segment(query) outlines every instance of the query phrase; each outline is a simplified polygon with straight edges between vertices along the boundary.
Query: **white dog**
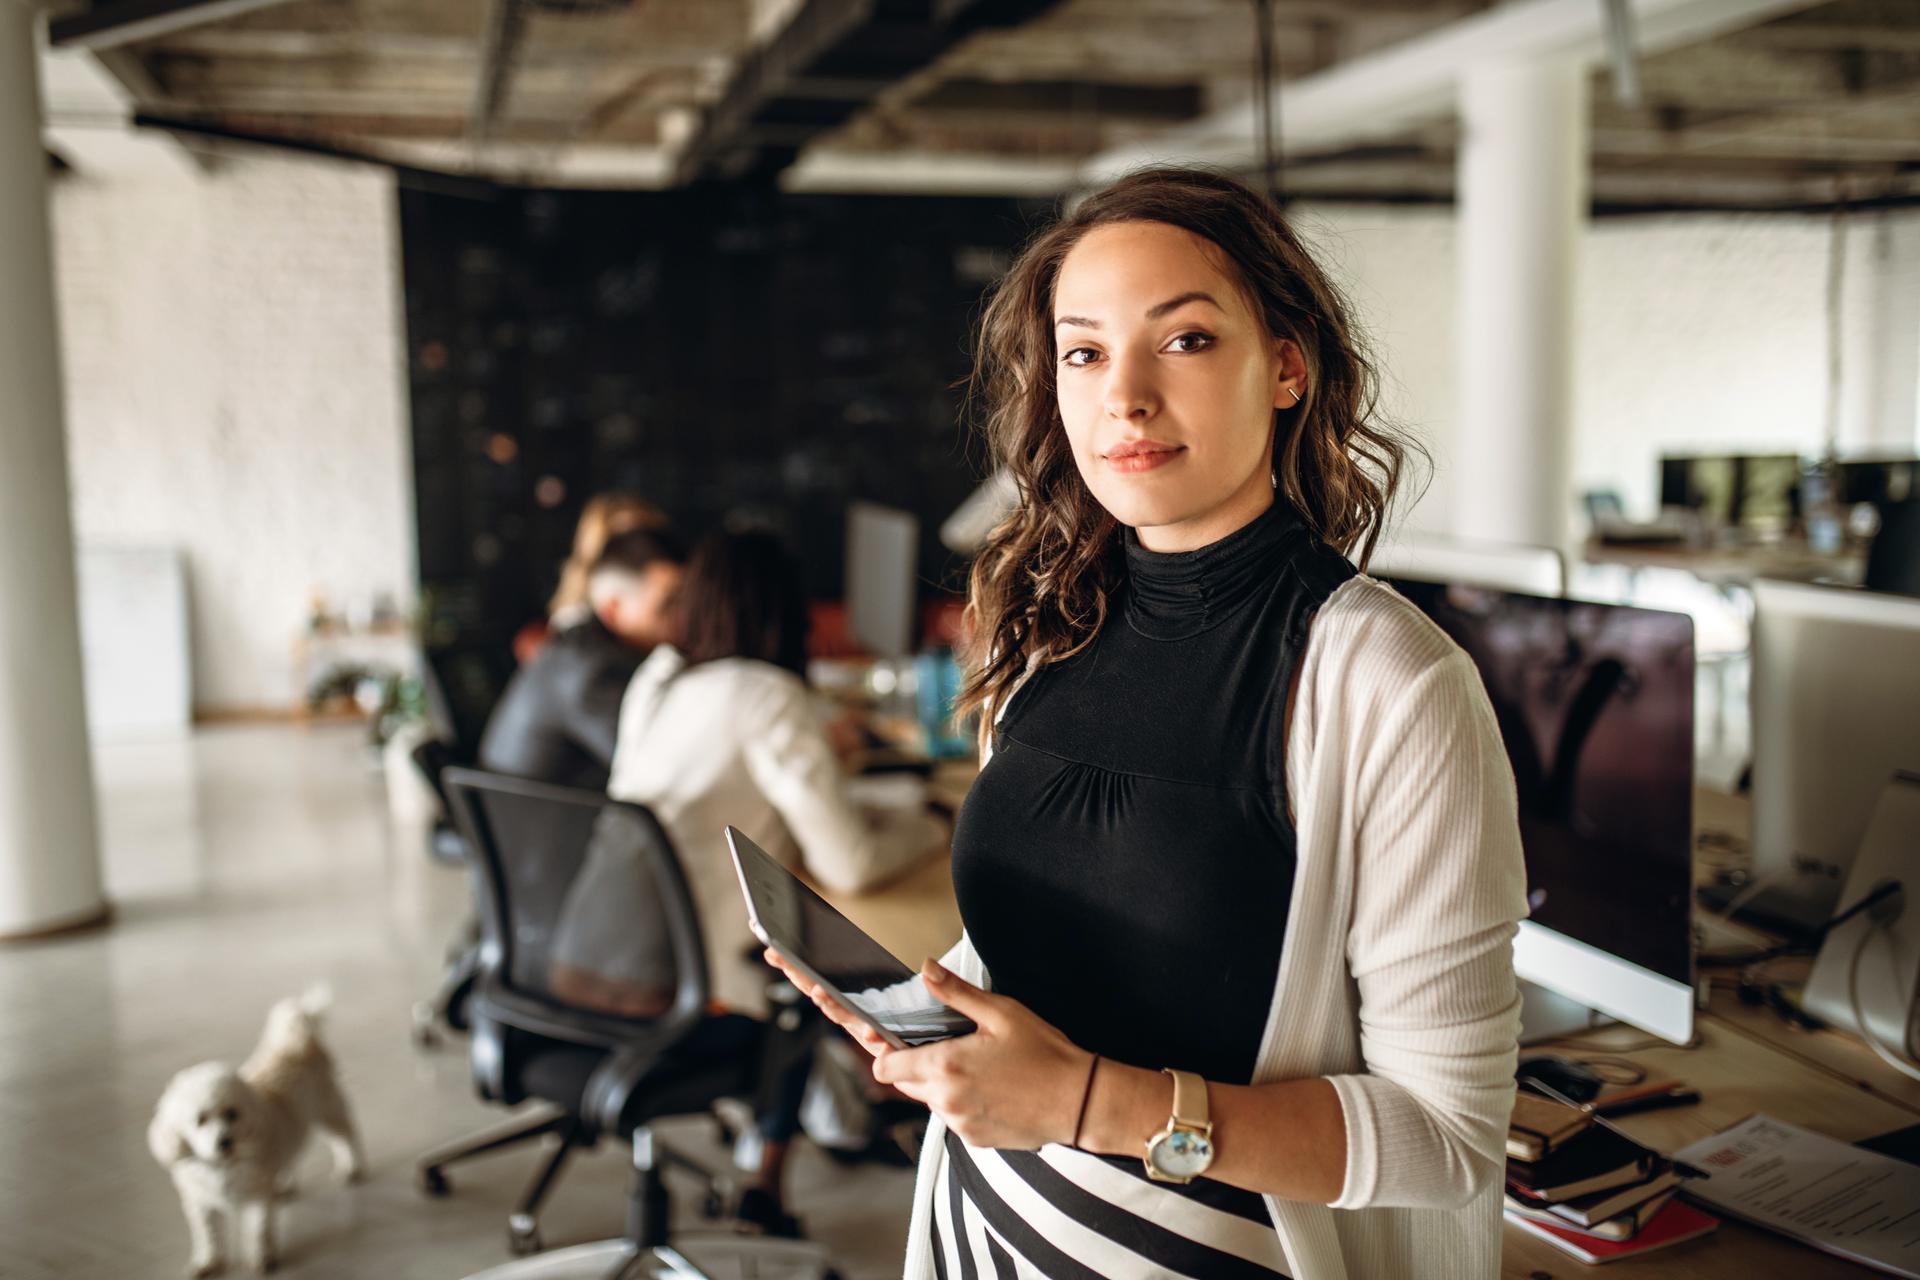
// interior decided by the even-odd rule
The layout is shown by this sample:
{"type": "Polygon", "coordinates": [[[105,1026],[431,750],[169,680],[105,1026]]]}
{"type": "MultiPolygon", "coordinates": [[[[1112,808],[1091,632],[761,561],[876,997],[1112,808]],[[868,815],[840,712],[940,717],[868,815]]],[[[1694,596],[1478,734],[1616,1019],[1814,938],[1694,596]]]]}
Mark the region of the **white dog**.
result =
{"type": "Polygon", "coordinates": [[[149,1149],[174,1180],[188,1224],[192,1250],[189,1273],[196,1278],[217,1275],[227,1264],[222,1218],[234,1218],[244,1262],[262,1274],[276,1268],[273,1223],[275,1197],[288,1191],[292,1168],[313,1129],[327,1138],[344,1181],[357,1181],[364,1175],[365,1160],[329,1054],[319,1038],[319,1016],[330,1001],[325,988],[316,987],[303,997],[281,1000],[272,1007],[259,1045],[237,1072],[221,1062],[205,1062],[177,1073],[165,1089],[148,1130],[149,1149]]]}

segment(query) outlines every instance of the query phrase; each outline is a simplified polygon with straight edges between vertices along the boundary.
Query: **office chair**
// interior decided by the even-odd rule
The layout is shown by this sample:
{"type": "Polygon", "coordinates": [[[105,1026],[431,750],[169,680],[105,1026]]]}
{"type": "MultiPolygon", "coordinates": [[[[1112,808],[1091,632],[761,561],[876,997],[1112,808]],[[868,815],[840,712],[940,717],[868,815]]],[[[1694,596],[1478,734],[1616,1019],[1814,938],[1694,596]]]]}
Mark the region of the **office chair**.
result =
{"type": "MultiPolygon", "coordinates": [[[[412,1009],[413,1039],[424,1050],[440,1045],[442,1025],[462,1033],[469,1030],[465,1007],[478,973],[478,929],[471,915],[461,925],[446,949],[447,969],[432,997],[415,1002],[412,1009]]],[[[429,832],[427,848],[432,859],[445,865],[469,867],[475,862],[466,839],[452,819],[453,805],[441,775],[453,764],[451,749],[437,738],[428,738],[416,746],[409,757],[439,802],[440,811],[429,832]]]]}
{"type": "MultiPolygon", "coordinates": [[[[435,861],[448,865],[468,865],[474,860],[472,851],[453,817],[454,808],[442,778],[447,767],[476,763],[486,721],[512,674],[509,648],[480,639],[452,645],[419,646],[417,665],[431,737],[415,748],[410,757],[440,803],[440,814],[429,831],[427,851],[435,861]]],[[[457,1031],[468,1030],[464,1009],[478,970],[477,940],[471,920],[464,922],[448,950],[448,968],[433,996],[415,1003],[412,1010],[412,1037],[420,1048],[437,1048],[442,1024],[457,1031]]]]}
{"type": "MultiPolygon", "coordinates": [[[[706,1211],[716,1215],[727,1182],[659,1141],[651,1125],[660,1117],[708,1113],[721,1098],[749,1098],[765,1105],[826,1024],[784,983],[773,1019],[751,1024],[749,1051],[724,1060],[688,1057],[682,1047],[709,1019],[709,984],[698,914],[670,841],[649,810],[594,793],[456,767],[443,774],[458,822],[477,858],[473,869],[482,927],[479,969],[469,1007],[472,1073],[481,1096],[507,1106],[538,1098],[550,1109],[513,1129],[425,1155],[418,1164],[426,1193],[446,1194],[448,1165],[552,1132],[560,1142],[509,1217],[509,1243],[519,1256],[541,1249],[537,1211],[571,1154],[607,1136],[632,1142],[634,1169],[626,1238],[603,1249],[622,1275],[640,1276],[656,1264],[687,1264],[668,1239],[669,1204],[661,1172],[670,1163],[694,1173],[707,1186],[706,1211]],[[645,1006],[645,1016],[607,1011],[645,1006]]],[[[724,1236],[726,1251],[771,1264],[828,1274],[821,1251],[804,1241],[724,1236]]]]}
{"type": "Polygon", "coordinates": [[[1873,591],[1920,597],[1920,496],[1886,504],[1881,509],[1881,526],[1870,548],[1865,571],[1864,586],[1873,591]]]}

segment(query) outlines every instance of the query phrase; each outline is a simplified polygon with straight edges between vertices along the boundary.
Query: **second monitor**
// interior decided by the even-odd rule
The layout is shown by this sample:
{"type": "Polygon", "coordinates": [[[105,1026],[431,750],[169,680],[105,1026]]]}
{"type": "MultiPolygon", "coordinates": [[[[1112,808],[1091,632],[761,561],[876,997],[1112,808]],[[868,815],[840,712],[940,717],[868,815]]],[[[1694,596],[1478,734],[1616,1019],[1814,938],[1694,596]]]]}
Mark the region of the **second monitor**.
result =
{"type": "MultiPolygon", "coordinates": [[[[1519,976],[1579,1007],[1558,1010],[1572,1027],[1585,1023],[1588,1009],[1610,1014],[1678,1043],[1691,1038],[1693,978],[1691,939],[1694,643],[1692,621],[1683,614],[1395,579],[1393,584],[1465,649],[1480,671],[1515,774],[1530,912],[1514,945],[1519,976]]],[[[1548,1022],[1552,1002],[1530,991],[1524,1036],[1536,1040],[1564,1029],[1548,1022]]]]}

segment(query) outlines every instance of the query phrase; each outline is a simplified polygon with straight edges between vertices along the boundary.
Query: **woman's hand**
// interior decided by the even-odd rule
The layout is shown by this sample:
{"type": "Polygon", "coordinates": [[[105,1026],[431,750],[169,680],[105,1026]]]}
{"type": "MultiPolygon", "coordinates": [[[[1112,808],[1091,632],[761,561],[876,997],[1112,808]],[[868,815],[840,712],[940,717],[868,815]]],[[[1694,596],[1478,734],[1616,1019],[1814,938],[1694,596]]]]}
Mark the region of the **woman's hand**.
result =
{"type": "Polygon", "coordinates": [[[874,1031],[870,1024],[850,1011],[825,988],[789,964],[780,953],[770,947],[762,953],[768,963],[778,969],[795,988],[805,995],[833,1022],[844,1030],[873,1056],[892,1051],[891,1046],[874,1031]]]}
{"type": "Polygon", "coordinates": [[[1033,1149],[1050,1142],[1071,1143],[1093,1058],[1017,1001],[981,990],[928,959],[920,975],[932,995],[977,1024],[975,1033],[907,1049],[895,1049],[819,985],[793,969],[770,948],[765,957],[874,1056],[873,1078],[930,1107],[964,1140],[976,1147],[1033,1149]]]}
{"type": "Polygon", "coordinates": [[[904,1050],[889,1049],[875,1058],[874,1078],[931,1107],[963,1140],[976,1147],[1034,1149],[1046,1143],[1071,1143],[1093,1058],[1017,1001],[981,990],[928,959],[920,975],[936,998],[977,1024],[975,1033],[904,1050]]]}

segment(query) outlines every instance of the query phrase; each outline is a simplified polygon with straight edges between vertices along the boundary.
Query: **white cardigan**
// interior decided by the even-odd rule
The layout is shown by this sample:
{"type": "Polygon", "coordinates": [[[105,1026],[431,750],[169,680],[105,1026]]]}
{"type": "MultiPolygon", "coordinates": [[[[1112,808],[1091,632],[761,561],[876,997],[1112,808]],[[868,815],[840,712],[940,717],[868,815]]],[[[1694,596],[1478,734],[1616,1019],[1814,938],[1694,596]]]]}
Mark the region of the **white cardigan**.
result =
{"type": "MultiPolygon", "coordinates": [[[[1297,859],[1279,973],[1257,1061],[1255,1082],[1324,1076],[1333,1084],[1344,1112],[1348,1162],[1341,1194],[1331,1206],[1265,1197],[1295,1280],[1384,1280],[1491,1277],[1499,1271],[1504,1140],[1514,1089],[1520,1007],[1510,945],[1526,906],[1513,777],[1489,703],[1472,660],[1414,606],[1376,580],[1358,576],[1333,592],[1311,626],[1287,750],[1287,786],[1296,811],[1297,859]]],[[[915,1191],[905,1270],[907,1280],[933,1277],[929,1211],[946,1128],[936,1115],[928,1133],[915,1191]]],[[[988,986],[981,960],[964,935],[944,961],[964,978],[988,986]]]]}
{"type": "Polygon", "coordinates": [[[726,825],[736,826],[777,859],[807,872],[828,891],[857,892],[881,883],[944,842],[943,826],[921,808],[869,809],[856,804],[802,679],[775,664],[737,657],[688,667],[679,651],[663,644],[637,670],[623,699],[608,794],[649,806],[674,842],[701,918],[714,998],[748,1013],[765,1012],[764,990],[771,971],[759,960],[723,834],[726,825]]]}

